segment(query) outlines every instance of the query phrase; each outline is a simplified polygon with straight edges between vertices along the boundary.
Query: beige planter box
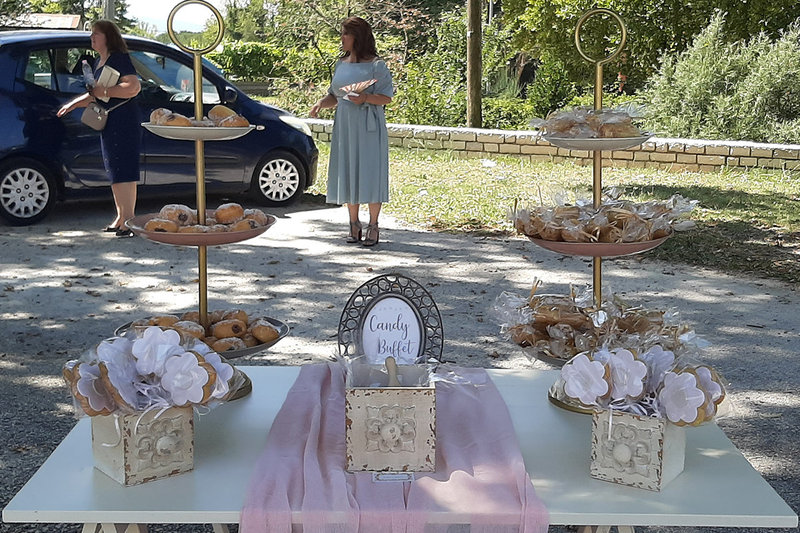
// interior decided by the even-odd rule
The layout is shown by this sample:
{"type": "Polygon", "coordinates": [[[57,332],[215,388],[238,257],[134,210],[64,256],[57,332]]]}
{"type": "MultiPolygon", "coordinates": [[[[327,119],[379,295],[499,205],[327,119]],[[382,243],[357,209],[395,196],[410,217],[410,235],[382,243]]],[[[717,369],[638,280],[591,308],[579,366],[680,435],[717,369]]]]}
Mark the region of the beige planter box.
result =
{"type": "Polygon", "coordinates": [[[91,418],[92,436],[92,445],[95,467],[123,485],[134,485],[193,470],[194,427],[193,420],[193,409],[189,407],[172,407],[160,413],[160,409],[154,409],[144,414],[96,416],[91,418]]]}
{"type": "Polygon", "coordinates": [[[404,472],[435,472],[435,387],[427,382],[427,372],[426,368],[409,365],[398,366],[398,372],[401,383],[419,383],[424,380],[423,386],[386,387],[388,379],[386,375],[377,371],[378,365],[357,365],[349,377],[345,394],[346,464],[347,471],[404,472]]]}
{"type": "Polygon", "coordinates": [[[685,442],[685,428],[666,422],[664,418],[644,417],[617,411],[604,411],[592,414],[591,476],[603,480],[654,491],[658,491],[682,472],[684,468],[685,442]],[[609,433],[609,414],[614,414],[609,433]]]}

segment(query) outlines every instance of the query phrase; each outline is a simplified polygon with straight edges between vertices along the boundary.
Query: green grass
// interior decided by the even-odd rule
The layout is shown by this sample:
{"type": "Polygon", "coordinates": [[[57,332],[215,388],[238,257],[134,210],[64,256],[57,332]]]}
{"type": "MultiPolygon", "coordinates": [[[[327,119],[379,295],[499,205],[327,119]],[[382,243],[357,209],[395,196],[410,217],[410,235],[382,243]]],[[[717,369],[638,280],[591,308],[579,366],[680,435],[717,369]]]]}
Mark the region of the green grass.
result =
{"type": "MultiPolygon", "coordinates": [[[[698,227],[693,231],[676,234],[663,245],[648,254],[659,259],[706,267],[734,274],[743,272],[800,286],[800,173],[756,169],[749,172],[729,170],[713,173],[672,172],[646,169],[603,169],[603,186],[620,188],[622,198],[637,200],[665,199],[677,193],[700,202],[692,216],[698,227]]],[[[572,164],[528,163],[512,157],[460,158],[450,152],[390,149],[390,202],[384,206],[384,211],[409,223],[438,231],[509,235],[514,232],[506,214],[516,203],[521,207],[551,201],[555,198],[591,198],[592,168],[572,164]]],[[[310,192],[324,195],[329,147],[326,143],[320,143],[319,179],[310,192]]]]}

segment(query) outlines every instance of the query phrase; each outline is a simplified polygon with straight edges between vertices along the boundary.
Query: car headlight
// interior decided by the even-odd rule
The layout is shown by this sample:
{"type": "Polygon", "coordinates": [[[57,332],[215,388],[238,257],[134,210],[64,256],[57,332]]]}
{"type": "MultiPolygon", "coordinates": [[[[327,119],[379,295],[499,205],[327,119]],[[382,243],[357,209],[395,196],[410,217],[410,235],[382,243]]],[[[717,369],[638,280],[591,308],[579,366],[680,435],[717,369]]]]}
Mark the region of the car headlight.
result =
{"type": "Polygon", "coordinates": [[[310,137],[312,136],[312,132],[309,126],[301,119],[295,116],[291,115],[280,115],[279,117],[281,121],[303,133],[310,137]]]}

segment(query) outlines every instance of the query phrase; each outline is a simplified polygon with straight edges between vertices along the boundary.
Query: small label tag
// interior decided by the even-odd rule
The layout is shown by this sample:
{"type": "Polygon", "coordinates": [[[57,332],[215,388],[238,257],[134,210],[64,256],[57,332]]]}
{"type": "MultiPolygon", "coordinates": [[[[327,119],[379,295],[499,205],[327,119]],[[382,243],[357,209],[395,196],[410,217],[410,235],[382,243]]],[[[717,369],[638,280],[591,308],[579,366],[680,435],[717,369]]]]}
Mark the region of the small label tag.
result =
{"type": "Polygon", "coordinates": [[[373,472],[372,474],[373,482],[399,482],[414,481],[415,477],[413,472],[373,472]]]}

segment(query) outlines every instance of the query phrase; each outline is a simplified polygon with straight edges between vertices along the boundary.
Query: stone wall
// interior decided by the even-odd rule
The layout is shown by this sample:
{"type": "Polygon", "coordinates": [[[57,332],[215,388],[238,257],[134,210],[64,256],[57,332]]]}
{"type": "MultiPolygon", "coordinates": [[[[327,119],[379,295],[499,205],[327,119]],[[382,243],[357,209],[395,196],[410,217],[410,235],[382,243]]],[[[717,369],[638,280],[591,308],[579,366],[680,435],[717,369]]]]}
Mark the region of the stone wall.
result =
{"type": "MultiPolygon", "coordinates": [[[[724,167],[741,168],[757,167],[790,170],[800,170],[800,145],[787,145],[756,143],[740,141],[717,141],[653,137],[641,146],[624,150],[603,152],[603,166],[635,168],[656,168],[678,170],[715,172],[724,167]]],[[[560,162],[571,158],[580,164],[592,165],[592,154],[588,151],[557,148],[530,131],[518,131],[388,124],[390,146],[436,150],[447,150],[465,157],[490,157],[495,154],[508,155],[534,161],[547,161],[560,162]]],[[[329,142],[333,123],[329,120],[307,119],[316,140],[322,142],[329,142]]]]}

